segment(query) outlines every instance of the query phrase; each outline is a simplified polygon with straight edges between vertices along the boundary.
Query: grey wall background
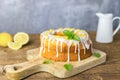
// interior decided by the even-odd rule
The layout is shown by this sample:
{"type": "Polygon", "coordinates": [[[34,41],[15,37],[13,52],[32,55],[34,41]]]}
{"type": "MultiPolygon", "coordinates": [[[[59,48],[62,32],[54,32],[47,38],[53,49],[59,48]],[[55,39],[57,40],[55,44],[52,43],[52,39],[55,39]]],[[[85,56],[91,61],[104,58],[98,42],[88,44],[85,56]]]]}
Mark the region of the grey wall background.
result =
{"type": "MultiPolygon", "coordinates": [[[[29,33],[39,33],[50,28],[67,27],[72,27],[79,28],[87,30],[96,30],[97,28],[97,23],[98,19],[95,14],[96,12],[113,13],[114,16],[120,16],[120,0],[0,0],[0,32],[5,31],[12,33],[15,33],[19,31],[23,31],[29,33]]],[[[117,25],[117,23],[114,24],[117,25]]]]}

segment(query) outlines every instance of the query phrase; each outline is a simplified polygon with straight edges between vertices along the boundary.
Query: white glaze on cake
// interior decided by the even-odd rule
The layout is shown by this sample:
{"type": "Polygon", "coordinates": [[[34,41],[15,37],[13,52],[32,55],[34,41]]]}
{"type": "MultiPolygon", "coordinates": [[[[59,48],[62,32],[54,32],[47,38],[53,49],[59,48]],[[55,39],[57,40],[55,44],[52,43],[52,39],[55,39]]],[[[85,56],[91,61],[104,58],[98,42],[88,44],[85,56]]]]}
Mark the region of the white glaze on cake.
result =
{"type": "Polygon", "coordinates": [[[76,29],[70,28],[63,28],[65,29],[50,30],[46,31],[42,33],[41,32],[42,37],[41,42],[40,53],[39,54],[41,57],[42,53],[46,53],[45,52],[46,39],[48,38],[48,53],[50,50],[50,43],[51,41],[53,45],[55,40],[56,42],[56,57],[59,57],[59,53],[58,48],[59,46],[58,45],[60,42],[60,52],[62,52],[63,48],[62,50],[63,43],[67,44],[68,48],[67,51],[68,49],[68,55],[67,53],[68,57],[68,60],[66,61],[70,62],[70,48],[73,43],[75,46],[74,52],[78,54],[78,61],[82,60],[80,58],[80,43],[81,43],[84,50],[84,54],[86,54],[86,49],[89,49],[91,44],[92,44],[92,42],[89,37],[87,32],[83,30],[76,29]],[[74,33],[78,35],[80,37],[80,41],[71,40],[64,38],[66,37],[61,37],[58,35],[54,35],[55,32],[63,32],[65,30],[72,30],[70,31],[74,30],[74,33]],[[91,43],[86,42],[88,41],[91,43]]]}
{"type": "Polygon", "coordinates": [[[77,46],[78,44],[78,61],[80,61],[80,44],[78,42],[77,46]]]}
{"type": "Polygon", "coordinates": [[[56,56],[57,58],[59,54],[58,51],[58,47],[59,39],[56,39],[57,43],[56,44],[56,56]]]}
{"type": "Polygon", "coordinates": [[[66,61],[70,62],[70,48],[72,44],[72,40],[68,41],[68,60],[66,61]]]}
{"type": "Polygon", "coordinates": [[[75,48],[75,54],[77,51],[77,42],[74,42],[75,48]]]}
{"type": "Polygon", "coordinates": [[[49,38],[48,43],[48,53],[50,50],[50,43],[52,39],[53,38],[49,38]]]}
{"type": "Polygon", "coordinates": [[[45,53],[45,46],[47,37],[45,37],[43,43],[44,41],[44,49],[43,53],[45,53]]]}

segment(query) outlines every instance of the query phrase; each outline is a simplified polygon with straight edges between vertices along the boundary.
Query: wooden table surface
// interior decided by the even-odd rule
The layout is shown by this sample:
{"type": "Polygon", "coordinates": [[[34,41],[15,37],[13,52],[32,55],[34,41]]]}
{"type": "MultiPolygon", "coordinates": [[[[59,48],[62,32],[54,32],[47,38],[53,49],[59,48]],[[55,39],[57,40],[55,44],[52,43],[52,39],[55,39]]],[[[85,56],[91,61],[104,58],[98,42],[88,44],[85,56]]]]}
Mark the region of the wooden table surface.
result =
{"type": "MultiPolygon", "coordinates": [[[[83,72],[72,77],[65,79],[63,80],[120,80],[120,30],[114,37],[114,41],[111,43],[105,44],[101,43],[97,43],[95,40],[96,32],[89,32],[91,38],[93,42],[94,48],[96,48],[103,51],[107,53],[107,61],[105,63],[90,69],[83,72]]],[[[30,40],[29,44],[28,44],[21,49],[17,51],[14,51],[8,48],[4,48],[0,47],[0,65],[2,65],[13,64],[22,62],[26,61],[26,51],[34,48],[38,48],[40,46],[39,39],[39,34],[31,34],[30,36],[30,40]]],[[[22,80],[62,80],[64,79],[60,79],[55,77],[48,73],[43,72],[37,73],[22,80]]],[[[5,76],[0,74],[0,80],[8,80],[5,76]]]]}

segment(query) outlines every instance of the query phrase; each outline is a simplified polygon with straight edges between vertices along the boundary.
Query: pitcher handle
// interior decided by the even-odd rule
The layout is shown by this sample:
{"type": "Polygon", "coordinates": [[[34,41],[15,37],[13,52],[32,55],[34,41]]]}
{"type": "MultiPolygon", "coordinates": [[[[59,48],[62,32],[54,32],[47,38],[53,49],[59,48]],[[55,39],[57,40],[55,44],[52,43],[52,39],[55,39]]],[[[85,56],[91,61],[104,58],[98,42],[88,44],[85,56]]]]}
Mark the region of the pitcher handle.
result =
{"type": "Polygon", "coordinates": [[[120,17],[115,17],[114,16],[113,21],[117,19],[119,20],[119,23],[117,27],[113,32],[113,36],[117,33],[120,28],[120,17]]]}

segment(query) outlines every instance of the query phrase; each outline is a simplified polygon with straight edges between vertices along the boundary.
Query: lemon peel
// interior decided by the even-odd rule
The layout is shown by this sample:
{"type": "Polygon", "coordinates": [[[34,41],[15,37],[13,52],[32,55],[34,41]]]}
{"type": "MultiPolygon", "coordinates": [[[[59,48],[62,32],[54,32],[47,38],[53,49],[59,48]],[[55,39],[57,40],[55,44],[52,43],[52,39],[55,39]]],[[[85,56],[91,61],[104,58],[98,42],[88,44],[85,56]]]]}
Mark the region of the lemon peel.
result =
{"type": "Polygon", "coordinates": [[[9,46],[8,45],[8,42],[11,42],[13,39],[11,34],[6,32],[2,32],[1,34],[0,32],[0,46],[5,47],[9,46]]]}

